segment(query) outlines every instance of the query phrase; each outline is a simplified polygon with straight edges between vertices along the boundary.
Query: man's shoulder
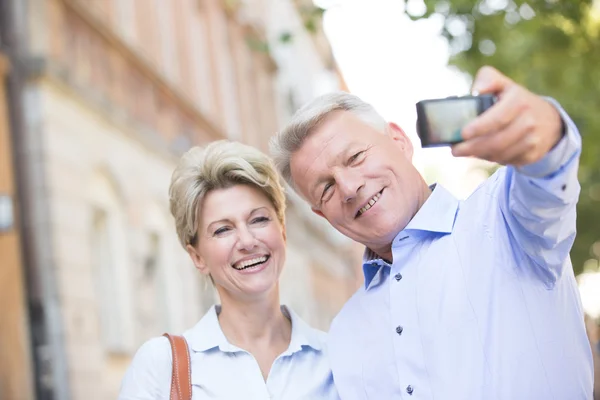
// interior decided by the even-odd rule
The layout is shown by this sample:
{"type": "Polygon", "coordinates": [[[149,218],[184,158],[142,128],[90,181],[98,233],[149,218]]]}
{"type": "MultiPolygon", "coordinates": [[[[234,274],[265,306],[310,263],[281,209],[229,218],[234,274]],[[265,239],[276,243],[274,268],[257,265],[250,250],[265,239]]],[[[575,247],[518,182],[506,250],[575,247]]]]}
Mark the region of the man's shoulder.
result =
{"type": "MultiPolygon", "coordinates": [[[[355,360],[350,363],[355,363],[363,349],[365,324],[365,309],[364,299],[366,292],[362,285],[344,305],[332,322],[328,333],[327,344],[328,358],[333,371],[342,371],[347,368],[353,368],[353,365],[348,365],[348,360],[355,360]]],[[[385,306],[381,303],[381,307],[385,306]]]]}
{"type": "Polygon", "coordinates": [[[455,239],[461,235],[466,234],[469,239],[474,235],[478,235],[481,230],[488,230],[499,222],[503,220],[500,204],[504,199],[504,192],[506,189],[506,175],[507,171],[505,167],[501,167],[497,171],[484,181],[465,199],[460,201],[459,209],[457,214],[453,231],[455,239]]]}
{"type": "Polygon", "coordinates": [[[486,218],[490,218],[490,212],[494,209],[494,205],[498,203],[503,198],[502,194],[506,189],[506,177],[507,171],[506,167],[501,167],[489,177],[482,182],[470,195],[460,202],[458,220],[466,219],[470,220],[478,215],[486,218]]]}
{"type": "Polygon", "coordinates": [[[350,326],[357,322],[359,315],[360,300],[365,293],[364,285],[361,285],[358,289],[343,306],[337,315],[333,319],[328,335],[329,339],[334,338],[336,335],[341,334],[350,326]]]}
{"type": "Polygon", "coordinates": [[[476,188],[464,201],[463,203],[467,203],[480,200],[482,198],[496,198],[499,190],[504,188],[506,180],[507,167],[500,167],[490,176],[482,182],[476,188]]]}

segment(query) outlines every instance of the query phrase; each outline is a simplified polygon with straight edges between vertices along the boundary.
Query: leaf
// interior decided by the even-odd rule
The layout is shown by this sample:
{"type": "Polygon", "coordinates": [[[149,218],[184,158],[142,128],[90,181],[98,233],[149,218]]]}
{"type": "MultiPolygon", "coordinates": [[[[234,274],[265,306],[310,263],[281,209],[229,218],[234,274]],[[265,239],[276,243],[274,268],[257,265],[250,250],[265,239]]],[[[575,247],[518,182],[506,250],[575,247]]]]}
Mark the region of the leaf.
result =
{"type": "Polygon", "coordinates": [[[293,40],[293,35],[291,32],[287,31],[286,32],[282,32],[279,36],[279,42],[286,44],[291,43],[293,40]]]}

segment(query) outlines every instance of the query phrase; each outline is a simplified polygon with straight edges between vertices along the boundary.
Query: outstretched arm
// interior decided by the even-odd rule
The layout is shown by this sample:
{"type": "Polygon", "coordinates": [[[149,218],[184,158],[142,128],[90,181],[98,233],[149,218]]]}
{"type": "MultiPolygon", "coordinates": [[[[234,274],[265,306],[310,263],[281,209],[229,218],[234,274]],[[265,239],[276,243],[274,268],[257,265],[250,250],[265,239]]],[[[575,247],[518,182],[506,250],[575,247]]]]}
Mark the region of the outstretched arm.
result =
{"type": "Polygon", "coordinates": [[[492,68],[486,66],[477,75],[473,88],[481,93],[497,93],[499,100],[495,105],[463,129],[464,142],[453,147],[453,154],[457,156],[472,156],[508,165],[499,194],[501,209],[510,231],[519,247],[537,268],[540,277],[548,287],[552,287],[561,274],[565,265],[569,264],[568,258],[576,233],[576,206],[580,189],[577,177],[581,140],[579,133],[573,122],[555,101],[535,95],[492,68]]]}

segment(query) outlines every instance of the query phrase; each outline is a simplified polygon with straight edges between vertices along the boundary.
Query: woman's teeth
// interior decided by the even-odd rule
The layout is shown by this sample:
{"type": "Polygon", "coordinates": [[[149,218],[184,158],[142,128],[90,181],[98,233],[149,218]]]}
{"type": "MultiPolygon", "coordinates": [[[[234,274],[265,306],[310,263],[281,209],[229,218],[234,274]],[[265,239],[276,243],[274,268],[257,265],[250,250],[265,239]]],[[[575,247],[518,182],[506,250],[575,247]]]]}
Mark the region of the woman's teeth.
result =
{"type": "Polygon", "coordinates": [[[267,261],[268,257],[266,256],[262,256],[251,259],[243,261],[236,264],[233,267],[238,270],[242,270],[256,265],[257,264],[261,264],[267,261]]]}

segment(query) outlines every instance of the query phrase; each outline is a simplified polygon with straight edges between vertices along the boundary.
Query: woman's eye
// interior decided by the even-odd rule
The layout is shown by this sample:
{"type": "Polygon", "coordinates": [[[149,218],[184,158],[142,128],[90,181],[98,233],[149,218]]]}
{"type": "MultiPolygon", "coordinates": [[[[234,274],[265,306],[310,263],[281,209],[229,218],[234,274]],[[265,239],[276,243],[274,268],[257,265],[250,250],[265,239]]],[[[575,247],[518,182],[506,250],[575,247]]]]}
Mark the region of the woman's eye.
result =
{"type": "Polygon", "coordinates": [[[266,222],[270,220],[268,217],[256,217],[250,222],[255,223],[262,223],[266,222]]]}
{"type": "Polygon", "coordinates": [[[222,227],[218,229],[212,234],[215,236],[221,235],[230,230],[230,228],[228,227],[222,227]]]}

